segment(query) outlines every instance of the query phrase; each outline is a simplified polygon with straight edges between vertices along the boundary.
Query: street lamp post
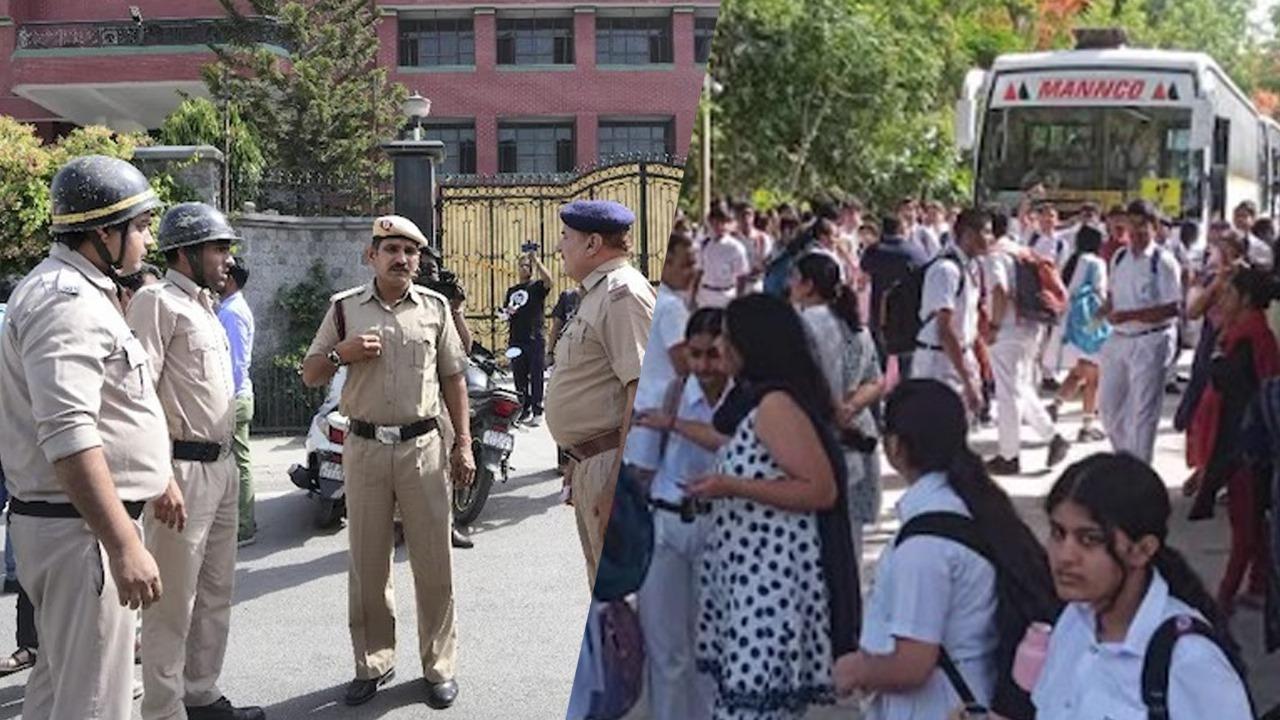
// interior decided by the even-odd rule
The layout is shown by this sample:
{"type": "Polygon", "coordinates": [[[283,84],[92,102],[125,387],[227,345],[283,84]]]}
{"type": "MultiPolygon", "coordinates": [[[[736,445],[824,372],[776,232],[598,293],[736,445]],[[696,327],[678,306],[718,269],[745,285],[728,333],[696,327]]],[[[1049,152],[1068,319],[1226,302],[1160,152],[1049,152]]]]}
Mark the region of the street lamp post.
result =
{"type": "Polygon", "coordinates": [[[723,90],[723,86],[708,73],[704,76],[703,89],[703,119],[701,153],[701,218],[705,219],[710,211],[713,185],[712,170],[712,97],[723,90]]]}
{"type": "Polygon", "coordinates": [[[435,254],[441,255],[440,236],[436,220],[436,166],[446,158],[443,141],[424,139],[423,121],[430,113],[431,101],[415,92],[403,104],[403,113],[414,123],[409,137],[385,143],[381,146],[393,160],[394,212],[413,221],[428,239],[435,254]]]}

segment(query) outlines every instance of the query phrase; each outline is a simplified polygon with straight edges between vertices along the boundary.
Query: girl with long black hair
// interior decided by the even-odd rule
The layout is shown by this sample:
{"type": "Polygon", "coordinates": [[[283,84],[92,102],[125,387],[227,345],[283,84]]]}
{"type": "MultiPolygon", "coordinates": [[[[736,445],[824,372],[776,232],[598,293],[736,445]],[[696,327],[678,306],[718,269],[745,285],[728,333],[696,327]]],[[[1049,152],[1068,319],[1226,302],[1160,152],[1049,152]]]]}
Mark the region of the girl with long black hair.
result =
{"type": "Polygon", "coordinates": [[[1083,225],[1077,233],[1075,251],[1063,269],[1063,280],[1067,287],[1070,306],[1063,320],[1063,364],[1072,367],[1049,408],[1049,413],[1056,423],[1062,403],[1073,398],[1078,390],[1082,393],[1083,405],[1082,425],[1076,440],[1081,443],[1101,441],[1106,438],[1097,420],[1100,352],[1102,344],[1111,332],[1105,320],[1095,317],[1097,309],[1101,307],[1108,294],[1108,269],[1100,254],[1103,244],[1103,234],[1093,226],[1083,225]]]}
{"type": "Polygon", "coordinates": [[[856,647],[859,606],[858,586],[843,495],[843,458],[828,430],[833,417],[829,390],[810,348],[801,320],[787,303],[771,296],[753,295],[731,302],[719,344],[726,370],[735,378],[735,388],[715,415],[715,426],[727,439],[717,454],[717,472],[694,480],[686,489],[691,496],[710,501],[712,529],[704,551],[700,583],[702,593],[697,646],[698,667],[716,680],[715,718],[799,718],[810,704],[832,702],[834,695],[831,674],[835,657],[856,647]]]}
{"type": "Polygon", "coordinates": [[[790,297],[804,321],[824,376],[829,386],[848,473],[848,506],[855,558],[861,561],[863,525],[876,521],[879,509],[880,466],[876,448],[878,431],[871,409],[883,394],[882,376],[875,347],[870,334],[863,325],[856,296],[852,288],[842,282],[842,271],[836,260],[826,253],[814,252],[801,256],[793,270],[790,286],[790,297]]]}
{"type": "MultiPolygon", "coordinates": [[[[979,703],[989,704],[997,679],[995,658],[998,647],[996,570],[992,562],[957,541],[930,535],[914,535],[897,545],[892,540],[883,551],[863,622],[861,650],[838,660],[836,674],[837,687],[846,694],[857,690],[873,693],[867,717],[873,720],[910,720],[916,718],[946,718],[959,703],[958,694],[939,665],[943,649],[979,703]]],[[[885,407],[884,452],[909,487],[896,508],[902,524],[927,513],[951,513],[971,518],[989,547],[997,548],[1005,571],[1047,579],[1048,570],[1042,547],[1017,514],[1009,497],[989,476],[981,460],[967,445],[968,424],[965,406],[953,389],[935,380],[913,379],[900,384],[889,396],[885,407]]]]}
{"type": "Polygon", "coordinates": [[[1148,718],[1140,690],[1144,658],[1153,635],[1165,620],[1176,617],[1194,618],[1210,624],[1214,640],[1191,634],[1178,639],[1172,658],[1166,697],[1169,720],[1244,720],[1253,717],[1232,640],[1212,597],[1183,557],[1166,544],[1171,506],[1163,481],[1148,465],[1129,455],[1097,454],[1070,466],[1057,481],[1044,504],[1050,520],[1048,552],[1058,596],[1069,604],[1053,628],[1046,659],[1033,694],[1038,720],[1062,720],[1086,717],[1148,718]]]}

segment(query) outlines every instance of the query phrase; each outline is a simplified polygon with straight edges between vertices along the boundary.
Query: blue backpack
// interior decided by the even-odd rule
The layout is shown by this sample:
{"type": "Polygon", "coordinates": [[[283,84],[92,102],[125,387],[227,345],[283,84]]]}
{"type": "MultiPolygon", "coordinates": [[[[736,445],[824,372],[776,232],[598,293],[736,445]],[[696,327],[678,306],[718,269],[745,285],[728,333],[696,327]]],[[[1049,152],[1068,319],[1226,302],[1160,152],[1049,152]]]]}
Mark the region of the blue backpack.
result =
{"type": "Polygon", "coordinates": [[[1110,336],[1112,329],[1106,321],[1095,321],[1096,316],[1103,303],[1096,285],[1096,272],[1090,269],[1090,274],[1078,290],[1070,297],[1064,336],[1068,343],[1088,354],[1097,354],[1110,336]]]}

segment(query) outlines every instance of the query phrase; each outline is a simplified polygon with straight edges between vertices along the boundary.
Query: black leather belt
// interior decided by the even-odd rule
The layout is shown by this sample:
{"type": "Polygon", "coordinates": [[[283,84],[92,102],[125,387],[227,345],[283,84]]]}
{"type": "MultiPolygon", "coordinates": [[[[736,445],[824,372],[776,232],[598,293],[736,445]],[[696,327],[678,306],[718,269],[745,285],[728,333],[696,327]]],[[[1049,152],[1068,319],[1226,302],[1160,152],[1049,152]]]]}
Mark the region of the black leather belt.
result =
{"type": "Polygon", "coordinates": [[[675,503],[651,497],[648,502],[652,508],[677,515],[681,518],[682,522],[691,523],[695,521],[697,515],[710,513],[710,507],[706,502],[687,498],[682,503],[675,503]]]}
{"type": "Polygon", "coordinates": [[[1132,333],[1126,333],[1117,328],[1115,334],[1121,337],[1128,338],[1136,338],[1163,332],[1173,329],[1174,324],[1168,324],[1132,333]]]}
{"type": "Polygon", "coordinates": [[[407,441],[437,430],[438,424],[436,418],[428,418],[409,424],[401,426],[382,426],[356,419],[350,419],[349,424],[351,432],[358,437],[370,440],[375,440],[384,444],[395,444],[407,441]]]}
{"type": "MultiPolygon", "coordinates": [[[[24,501],[11,497],[9,501],[10,513],[33,517],[50,518],[77,519],[83,517],[72,503],[55,503],[40,501],[24,501]]],[[[132,519],[136,520],[140,518],[145,506],[145,501],[126,501],[122,503],[126,511],[132,519]]]]}
{"type": "Polygon", "coordinates": [[[225,453],[229,452],[229,444],[175,440],[172,444],[173,448],[173,458],[177,460],[193,461],[207,463],[217,462],[225,453]]]}

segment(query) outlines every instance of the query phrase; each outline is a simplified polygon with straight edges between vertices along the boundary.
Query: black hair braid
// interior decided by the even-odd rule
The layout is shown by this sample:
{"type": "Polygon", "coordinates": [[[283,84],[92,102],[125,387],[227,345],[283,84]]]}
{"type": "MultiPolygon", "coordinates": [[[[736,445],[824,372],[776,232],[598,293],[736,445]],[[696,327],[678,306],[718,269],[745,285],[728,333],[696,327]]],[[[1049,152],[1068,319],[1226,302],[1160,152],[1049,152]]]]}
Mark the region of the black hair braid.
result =
{"type": "Polygon", "coordinates": [[[841,281],[841,270],[837,261],[825,252],[812,252],[800,258],[796,264],[796,270],[800,277],[812,283],[816,293],[845,324],[855,335],[862,329],[862,321],[856,296],[847,285],[841,281]]]}
{"type": "Polygon", "coordinates": [[[1242,658],[1239,646],[1229,630],[1229,622],[1197,574],[1182,554],[1163,543],[1153,559],[1153,565],[1165,580],[1172,595],[1199,612],[1207,619],[1228,659],[1242,677],[1246,677],[1247,669],[1242,658]]]}

